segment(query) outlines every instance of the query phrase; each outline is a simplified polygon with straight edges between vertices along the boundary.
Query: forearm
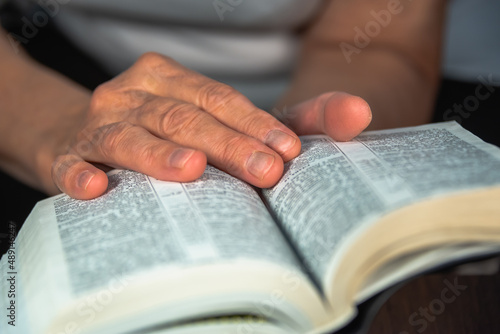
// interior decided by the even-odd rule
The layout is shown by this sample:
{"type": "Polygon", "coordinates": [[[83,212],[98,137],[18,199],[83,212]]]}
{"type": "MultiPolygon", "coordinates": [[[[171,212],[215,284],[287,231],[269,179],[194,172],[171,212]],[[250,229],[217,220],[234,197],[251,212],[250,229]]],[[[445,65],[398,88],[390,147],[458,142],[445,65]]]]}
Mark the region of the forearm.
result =
{"type": "Polygon", "coordinates": [[[418,68],[409,63],[399,55],[382,49],[366,50],[360,54],[355,64],[348,65],[340,49],[321,49],[306,51],[303,55],[299,69],[296,73],[291,87],[279,103],[280,108],[292,105],[329,91],[342,91],[359,96],[366,100],[372,109],[373,117],[369,129],[386,128],[420,124],[430,121],[438,84],[438,76],[430,78],[423,75],[418,68]]]}
{"type": "Polygon", "coordinates": [[[342,91],[362,97],[370,104],[374,116],[370,128],[386,128],[423,123],[430,120],[435,96],[439,85],[442,36],[446,4],[446,0],[423,0],[416,2],[405,2],[378,0],[352,0],[348,2],[340,0],[332,0],[325,3],[323,14],[304,32],[301,58],[290,89],[280,102],[280,106],[290,105],[327,91],[342,91]],[[374,18],[384,14],[387,22],[383,26],[374,18]],[[375,25],[380,28],[377,34],[366,34],[369,29],[375,25]],[[359,36],[364,34],[364,41],[360,42],[359,36]],[[391,7],[392,2],[400,5],[391,7]]]}
{"type": "Polygon", "coordinates": [[[68,120],[87,106],[90,96],[89,92],[56,73],[34,62],[27,56],[21,53],[16,54],[9,44],[2,29],[0,36],[0,76],[0,168],[22,181],[34,187],[47,192],[53,193],[58,191],[51,181],[51,165],[56,155],[62,153],[56,151],[64,149],[64,143],[69,138],[62,138],[57,134],[66,132],[55,132],[56,126],[74,126],[64,120],[67,116],[68,120]],[[56,112],[63,109],[65,112],[56,112]]]}

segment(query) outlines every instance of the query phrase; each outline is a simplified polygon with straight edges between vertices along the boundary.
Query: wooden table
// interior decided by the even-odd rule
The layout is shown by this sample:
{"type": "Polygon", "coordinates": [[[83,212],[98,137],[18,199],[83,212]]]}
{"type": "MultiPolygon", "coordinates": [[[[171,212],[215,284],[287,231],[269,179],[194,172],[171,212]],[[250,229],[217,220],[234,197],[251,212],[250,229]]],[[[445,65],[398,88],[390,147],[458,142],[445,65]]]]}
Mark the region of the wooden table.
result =
{"type": "Polygon", "coordinates": [[[500,333],[500,274],[492,263],[498,263],[499,258],[488,261],[481,261],[482,270],[480,266],[460,266],[436,273],[425,275],[414,279],[406,283],[389,298],[378,311],[374,319],[369,326],[368,334],[387,333],[404,334],[423,333],[427,334],[436,333],[500,333]],[[475,272],[471,272],[475,268],[475,272]]]}

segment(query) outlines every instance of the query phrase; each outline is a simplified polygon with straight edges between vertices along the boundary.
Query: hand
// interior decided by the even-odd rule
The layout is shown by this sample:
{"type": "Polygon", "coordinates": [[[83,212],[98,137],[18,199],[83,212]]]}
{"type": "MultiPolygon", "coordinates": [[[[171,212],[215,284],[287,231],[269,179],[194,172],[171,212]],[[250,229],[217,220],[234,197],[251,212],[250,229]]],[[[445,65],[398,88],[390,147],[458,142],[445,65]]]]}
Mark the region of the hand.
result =
{"type": "MultiPolygon", "coordinates": [[[[80,124],[78,131],[71,130],[67,140],[60,144],[59,153],[52,167],[52,176],[55,183],[61,190],[73,197],[81,199],[95,198],[103,193],[107,186],[107,175],[90,162],[138,171],[162,180],[185,182],[193,180],[202,175],[207,162],[257,187],[269,187],[275,184],[282,175],[283,163],[297,156],[300,151],[300,141],[296,134],[269,114],[257,108],[245,97],[230,87],[207,78],[182,66],[171,59],[154,53],[148,53],[141,57],[131,68],[112,80],[98,87],[93,94],[88,108],[77,118],[80,124]]],[[[361,132],[368,123],[369,108],[363,100],[342,93],[331,93],[303,103],[291,109],[295,116],[289,124],[301,134],[324,132],[339,140],[348,140],[361,132]]]]}
{"type": "Polygon", "coordinates": [[[132,169],[163,180],[187,182],[198,178],[204,171],[207,161],[217,167],[258,187],[268,187],[276,183],[282,174],[283,162],[295,157],[300,151],[300,141],[294,133],[266,112],[257,108],[245,97],[228,86],[212,80],[185,68],[171,59],[154,53],[150,53],[143,56],[127,71],[96,89],[90,101],[90,106],[80,118],[81,128],[69,137],[62,153],[56,158],[52,168],[53,181],[60,189],[75,198],[86,199],[97,197],[104,192],[107,186],[106,174],[89,162],[99,163],[118,168],[132,169]]]}

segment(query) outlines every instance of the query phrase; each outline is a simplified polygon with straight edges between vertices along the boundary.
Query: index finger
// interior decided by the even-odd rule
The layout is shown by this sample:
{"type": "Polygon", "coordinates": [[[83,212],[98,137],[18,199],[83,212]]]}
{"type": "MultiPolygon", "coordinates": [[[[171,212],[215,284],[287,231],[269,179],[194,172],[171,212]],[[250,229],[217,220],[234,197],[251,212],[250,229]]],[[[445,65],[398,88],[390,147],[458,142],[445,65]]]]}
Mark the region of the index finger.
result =
{"type": "Polygon", "coordinates": [[[258,108],[242,94],[230,86],[213,80],[187,68],[167,57],[156,54],[144,56],[143,62],[147,63],[148,68],[154,67],[154,73],[150,73],[145,80],[145,84],[148,90],[155,94],[190,103],[207,112],[220,122],[236,131],[254,138],[262,142],[279,154],[283,160],[287,161],[295,157],[300,153],[301,145],[298,136],[291,130],[267,112],[258,108]]]}

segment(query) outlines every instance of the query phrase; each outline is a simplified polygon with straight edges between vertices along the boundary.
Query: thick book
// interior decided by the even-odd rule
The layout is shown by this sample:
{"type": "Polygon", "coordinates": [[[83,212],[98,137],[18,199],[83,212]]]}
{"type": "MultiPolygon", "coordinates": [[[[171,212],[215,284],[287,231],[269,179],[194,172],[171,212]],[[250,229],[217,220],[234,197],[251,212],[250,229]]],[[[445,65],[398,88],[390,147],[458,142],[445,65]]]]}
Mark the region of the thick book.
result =
{"type": "Polygon", "coordinates": [[[36,205],[8,252],[1,260],[0,307],[6,315],[0,324],[0,333],[47,334],[184,333],[329,333],[343,327],[355,317],[360,303],[408,278],[445,264],[500,252],[500,149],[484,142],[454,123],[450,122],[416,127],[366,132],[349,142],[336,142],[324,136],[302,136],[302,153],[286,165],[283,177],[274,188],[259,190],[209,165],[200,180],[188,183],[163,182],[132,171],[116,170],[109,173],[109,188],[103,196],[89,201],[74,200],[63,194],[43,200],[36,205]]]}

